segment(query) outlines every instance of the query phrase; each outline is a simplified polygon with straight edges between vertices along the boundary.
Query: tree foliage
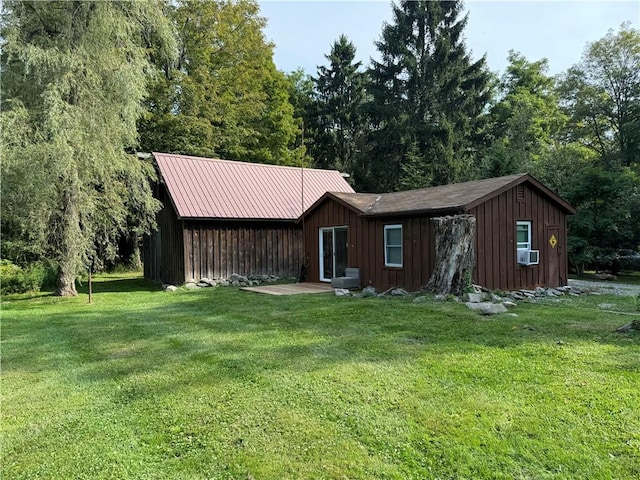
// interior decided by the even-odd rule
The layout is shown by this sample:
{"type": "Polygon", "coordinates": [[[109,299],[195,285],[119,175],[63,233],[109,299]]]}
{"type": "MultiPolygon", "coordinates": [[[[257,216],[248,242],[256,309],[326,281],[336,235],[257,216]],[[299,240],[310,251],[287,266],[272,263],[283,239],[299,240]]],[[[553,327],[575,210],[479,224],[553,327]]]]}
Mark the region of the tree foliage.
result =
{"type": "Polygon", "coordinates": [[[483,153],[482,176],[489,177],[523,172],[542,173],[541,164],[556,146],[556,142],[567,120],[560,107],[554,79],[547,75],[548,63],[546,59],[530,62],[519,53],[512,51],[508,55],[509,64],[498,86],[500,98],[492,105],[487,118],[486,129],[488,149],[483,153]]]}
{"type": "Polygon", "coordinates": [[[4,2],[1,30],[4,46],[2,56],[2,140],[4,148],[2,175],[2,239],[24,246],[25,255],[46,255],[58,265],[58,294],[75,295],[75,273],[99,252],[109,255],[119,234],[131,228],[146,232],[153,224],[158,204],[152,197],[148,179],[152,173],[149,166],[126,153],[136,144],[136,122],[141,114],[149,63],[150,39],[154,37],[155,55],[171,50],[172,34],[160,2],[4,2]]]}
{"type": "Polygon", "coordinates": [[[611,31],[602,39],[588,45],[581,60],[562,77],[559,89],[569,120],[567,139],[578,144],[591,153],[589,162],[572,175],[573,180],[562,193],[578,208],[578,214],[570,219],[572,248],[570,253],[576,264],[605,268],[617,250],[621,248],[638,248],[640,243],[640,144],[640,32],[623,24],[617,34],[611,31]]]}
{"type": "Polygon", "coordinates": [[[295,163],[302,153],[293,149],[298,127],[293,118],[293,109],[289,101],[289,84],[283,73],[277,70],[272,60],[273,45],[265,41],[262,30],[266,24],[264,18],[260,17],[257,3],[252,0],[207,1],[201,0],[179,0],[171,11],[171,17],[177,28],[179,39],[179,55],[177,64],[159,63],[164,75],[153,84],[148,102],[149,115],[140,123],[142,147],[151,150],[207,156],[216,156],[227,159],[271,163],[295,163]]]}
{"type": "Polygon", "coordinates": [[[364,99],[364,73],[360,70],[361,62],[355,60],[356,48],[345,35],[341,35],[334,43],[329,54],[325,56],[329,63],[327,66],[319,66],[315,80],[315,100],[312,105],[314,112],[314,142],[310,153],[314,156],[317,167],[330,168],[352,173],[357,169],[357,159],[362,143],[363,122],[362,117],[362,107],[364,99]]]}
{"type": "Polygon", "coordinates": [[[473,152],[482,112],[490,97],[490,75],[483,59],[473,62],[465,46],[463,32],[468,18],[462,15],[462,1],[437,2],[404,0],[392,5],[393,23],[384,25],[381,38],[376,44],[382,60],[373,62],[370,70],[371,120],[373,127],[371,136],[372,152],[378,161],[372,165],[372,177],[379,168],[385,169],[387,182],[378,186],[403,189],[442,184],[464,179],[473,174],[473,152]]]}

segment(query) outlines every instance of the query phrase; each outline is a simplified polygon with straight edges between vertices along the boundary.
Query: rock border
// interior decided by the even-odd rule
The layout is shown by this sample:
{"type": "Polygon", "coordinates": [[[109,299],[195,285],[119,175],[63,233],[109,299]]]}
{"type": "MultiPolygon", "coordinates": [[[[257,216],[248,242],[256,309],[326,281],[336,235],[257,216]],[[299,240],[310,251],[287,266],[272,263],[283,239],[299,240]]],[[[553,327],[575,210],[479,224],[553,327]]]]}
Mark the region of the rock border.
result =
{"type": "MultiPolygon", "coordinates": [[[[576,297],[586,294],[598,294],[585,288],[566,286],[551,288],[538,287],[534,290],[524,289],[506,292],[498,291],[493,291],[478,285],[472,285],[473,292],[465,293],[462,298],[451,295],[434,295],[433,299],[437,301],[446,301],[452,299],[457,302],[463,302],[467,307],[484,315],[493,315],[501,313],[506,313],[517,306],[518,302],[535,302],[539,300],[569,296],[576,297]]],[[[374,287],[368,286],[358,293],[354,293],[347,289],[334,288],[334,295],[340,297],[351,297],[355,298],[372,297],[401,297],[415,296],[414,303],[426,303],[430,298],[422,292],[410,293],[403,289],[393,287],[381,293],[377,293],[374,287]]],[[[510,316],[517,316],[514,312],[510,316]]]]}
{"type": "MultiPolygon", "coordinates": [[[[234,273],[227,278],[216,278],[212,279],[204,277],[196,282],[186,282],[182,287],[188,290],[194,290],[204,288],[227,287],[240,287],[257,286],[266,283],[274,283],[283,279],[275,275],[260,274],[242,275],[234,273]]],[[[162,287],[164,291],[170,292],[178,290],[177,286],[169,284],[163,284],[162,287]]],[[[290,280],[296,280],[294,277],[290,280]]]]}

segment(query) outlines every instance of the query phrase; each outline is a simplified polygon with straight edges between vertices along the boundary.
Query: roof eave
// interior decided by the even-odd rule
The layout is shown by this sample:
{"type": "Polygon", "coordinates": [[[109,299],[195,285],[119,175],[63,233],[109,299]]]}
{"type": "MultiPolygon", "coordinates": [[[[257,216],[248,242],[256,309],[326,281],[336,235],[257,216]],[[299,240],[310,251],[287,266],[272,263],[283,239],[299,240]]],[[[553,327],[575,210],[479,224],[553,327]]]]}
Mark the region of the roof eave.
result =
{"type": "Polygon", "coordinates": [[[431,216],[445,214],[455,214],[464,213],[464,206],[450,206],[448,207],[426,209],[395,211],[379,213],[372,213],[362,214],[363,217],[370,218],[384,218],[393,217],[416,216],[431,216]]]}

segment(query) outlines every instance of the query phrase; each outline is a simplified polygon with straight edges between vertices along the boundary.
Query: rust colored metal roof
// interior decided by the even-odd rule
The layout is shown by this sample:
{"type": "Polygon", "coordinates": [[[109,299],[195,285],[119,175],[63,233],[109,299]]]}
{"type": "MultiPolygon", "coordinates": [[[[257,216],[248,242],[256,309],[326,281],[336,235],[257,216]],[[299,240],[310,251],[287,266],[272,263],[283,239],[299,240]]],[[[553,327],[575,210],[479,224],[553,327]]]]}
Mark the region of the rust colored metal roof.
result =
{"type": "Polygon", "coordinates": [[[381,216],[388,215],[439,212],[460,212],[467,211],[490,198],[523,182],[528,182],[548,196],[562,208],[569,213],[575,213],[574,208],[528,174],[516,174],[507,176],[407,191],[380,194],[330,193],[336,198],[349,206],[363,215],[381,216]]]}
{"type": "Polygon", "coordinates": [[[153,155],[177,213],[180,218],[197,218],[275,220],[295,220],[308,208],[327,192],[355,192],[338,171],[260,164],[160,153],[153,152],[153,155]]]}

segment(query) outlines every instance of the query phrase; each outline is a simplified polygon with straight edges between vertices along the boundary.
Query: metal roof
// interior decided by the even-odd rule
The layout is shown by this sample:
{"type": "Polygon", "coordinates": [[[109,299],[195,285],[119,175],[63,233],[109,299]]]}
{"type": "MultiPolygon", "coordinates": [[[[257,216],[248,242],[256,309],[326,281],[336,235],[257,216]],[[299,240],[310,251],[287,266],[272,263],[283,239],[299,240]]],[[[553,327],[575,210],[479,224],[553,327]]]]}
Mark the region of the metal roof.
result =
{"type": "Polygon", "coordinates": [[[400,214],[407,214],[437,212],[460,212],[467,211],[490,198],[520,183],[528,182],[544,193],[569,213],[575,213],[573,207],[528,174],[516,174],[507,176],[407,191],[378,194],[366,194],[333,192],[329,194],[363,215],[380,216],[400,214]]]}
{"type": "Polygon", "coordinates": [[[165,184],[179,218],[197,218],[275,220],[295,220],[328,191],[353,193],[354,191],[338,171],[261,164],[160,153],[153,153],[162,180],[165,184]]]}

